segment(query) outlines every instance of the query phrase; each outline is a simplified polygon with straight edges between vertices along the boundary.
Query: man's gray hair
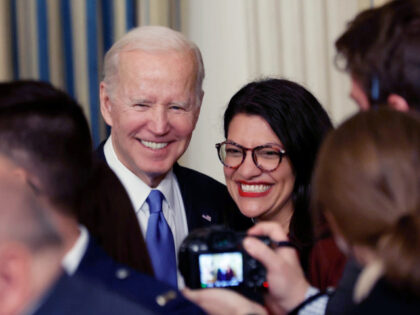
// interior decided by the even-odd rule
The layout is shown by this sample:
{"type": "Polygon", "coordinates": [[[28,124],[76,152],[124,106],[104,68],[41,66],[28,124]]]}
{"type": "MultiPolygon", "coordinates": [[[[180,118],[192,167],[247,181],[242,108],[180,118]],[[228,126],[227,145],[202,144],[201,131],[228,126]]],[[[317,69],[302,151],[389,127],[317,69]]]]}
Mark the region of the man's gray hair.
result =
{"type": "Polygon", "coordinates": [[[205,74],[203,62],[200,50],[195,43],[189,40],[181,33],[166,27],[160,26],[141,26],[133,29],[116,42],[112,46],[105,55],[104,66],[104,80],[108,95],[112,95],[115,84],[115,78],[118,72],[118,57],[121,52],[140,50],[150,52],[175,51],[192,51],[195,58],[197,74],[195,88],[196,98],[200,98],[202,91],[202,86],[205,74]]]}

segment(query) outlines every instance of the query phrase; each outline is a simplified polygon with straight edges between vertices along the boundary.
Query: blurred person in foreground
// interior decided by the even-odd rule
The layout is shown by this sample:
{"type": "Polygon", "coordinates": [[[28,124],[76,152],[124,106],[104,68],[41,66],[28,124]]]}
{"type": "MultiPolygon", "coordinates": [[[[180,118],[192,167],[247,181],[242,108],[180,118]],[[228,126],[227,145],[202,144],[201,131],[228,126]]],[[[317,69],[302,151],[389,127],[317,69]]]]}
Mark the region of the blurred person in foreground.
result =
{"type": "Polygon", "coordinates": [[[0,211],[0,314],[5,315],[79,314],[83,315],[94,314],[152,314],[145,309],[105,290],[97,287],[77,277],[69,277],[61,270],[61,260],[64,249],[63,240],[50,219],[49,214],[51,210],[40,200],[29,184],[29,178],[12,161],[0,154],[0,198],[1,202],[0,211]]]}
{"type": "Polygon", "coordinates": [[[352,84],[350,96],[355,100],[361,110],[366,110],[370,108],[385,105],[401,111],[414,110],[420,110],[420,91],[419,87],[420,67],[420,6],[419,0],[393,0],[380,7],[369,9],[361,12],[350,22],[346,31],[336,40],[335,45],[337,50],[336,61],[337,67],[349,73],[352,84]]]}
{"type": "Polygon", "coordinates": [[[361,113],[347,121],[328,137],[322,147],[313,180],[314,185],[313,206],[315,211],[324,213],[343,252],[352,253],[363,269],[356,282],[353,298],[357,305],[351,314],[370,314],[374,313],[387,314],[418,314],[420,310],[420,274],[418,270],[420,263],[420,168],[420,118],[418,113],[406,114],[385,108],[375,111],[361,113]]]}
{"type": "Polygon", "coordinates": [[[70,96],[45,82],[25,81],[0,83],[0,153],[14,161],[18,168],[29,178],[29,182],[40,198],[44,198],[53,210],[50,215],[63,239],[64,247],[62,262],[63,268],[68,275],[83,277],[158,313],[175,312],[202,312],[185,298],[174,288],[153,278],[147,250],[133,210],[124,189],[115,176],[104,163],[93,158],[92,146],[88,124],[81,108],[70,96]]]}

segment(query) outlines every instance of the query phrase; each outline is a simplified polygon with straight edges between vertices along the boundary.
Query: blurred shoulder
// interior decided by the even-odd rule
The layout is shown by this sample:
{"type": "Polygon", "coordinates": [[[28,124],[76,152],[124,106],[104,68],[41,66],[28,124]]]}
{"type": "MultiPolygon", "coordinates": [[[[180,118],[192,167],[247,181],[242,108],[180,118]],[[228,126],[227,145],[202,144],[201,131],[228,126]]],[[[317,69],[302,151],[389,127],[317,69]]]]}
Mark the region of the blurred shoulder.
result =
{"type": "Polygon", "coordinates": [[[93,314],[97,314],[110,315],[120,313],[128,315],[133,314],[155,314],[147,306],[133,302],[103,287],[89,281],[81,277],[77,276],[70,277],[63,274],[50,290],[34,314],[34,315],[51,314],[71,315],[76,314],[84,315],[93,314]]]}
{"type": "Polygon", "coordinates": [[[141,273],[123,264],[117,262],[107,255],[99,245],[91,238],[86,252],[77,270],[76,275],[82,277],[91,281],[102,287],[140,305],[144,306],[156,313],[187,314],[203,314],[202,310],[188,300],[176,289],[146,274],[141,273]]]}

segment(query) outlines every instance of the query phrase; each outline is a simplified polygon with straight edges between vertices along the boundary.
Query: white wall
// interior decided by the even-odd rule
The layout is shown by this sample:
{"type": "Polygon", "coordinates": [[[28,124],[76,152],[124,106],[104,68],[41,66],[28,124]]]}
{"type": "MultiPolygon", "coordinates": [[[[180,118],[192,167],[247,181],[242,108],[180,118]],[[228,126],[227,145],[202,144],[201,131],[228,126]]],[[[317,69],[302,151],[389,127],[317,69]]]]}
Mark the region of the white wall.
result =
{"type": "Polygon", "coordinates": [[[355,111],[357,107],[348,99],[349,83],[347,75],[339,72],[334,68],[333,59],[335,52],[334,41],[344,29],[346,24],[359,10],[360,2],[357,0],[183,0],[183,11],[182,32],[198,44],[202,52],[206,71],[204,86],[205,94],[199,121],[189,148],[180,161],[184,165],[198,170],[224,182],[222,166],[218,160],[214,144],[223,140],[223,114],[230,97],[242,86],[252,80],[268,76],[284,77],[296,81],[309,89],[319,99],[336,123],[355,111]]]}

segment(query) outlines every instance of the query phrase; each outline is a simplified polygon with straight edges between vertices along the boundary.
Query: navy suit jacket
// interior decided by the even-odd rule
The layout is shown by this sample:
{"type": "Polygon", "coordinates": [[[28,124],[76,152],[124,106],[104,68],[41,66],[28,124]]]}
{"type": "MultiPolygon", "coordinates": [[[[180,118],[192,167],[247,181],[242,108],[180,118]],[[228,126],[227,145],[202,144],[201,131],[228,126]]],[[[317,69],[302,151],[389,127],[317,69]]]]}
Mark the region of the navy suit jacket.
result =
{"type": "Polygon", "coordinates": [[[143,307],[106,290],[76,276],[72,277],[63,274],[45,296],[38,308],[34,311],[33,315],[91,315],[95,314],[106,315],[113,315],[117,314],[124,315],[155,314],[151,311],[143,307]]]}
{"type": "Polygon", "coordinates": [[[87,249],[76,271],[75,276],[83,277],[99,285],[103,286],[107,289],[146,307],[155,313],[186,314],[202,314],[204,313],[200,308],[183,297],[181,293],[167,284],[161,282],[150,276],[138,272],[122,264],[116,262],[106,254],[102,248],[90,237],[87,249]]]}
{"type": "MultiPolygon", "coordinates": [[[[177,178],[184,204],[189,232],[197,228],[206,227],[212,224],[221,224],[226,225],[235,230],[241,231],[245,231],[254,224],[249,218],[243,216],[228,193],[226,186],[222,184],[210,177],[194,170],[180,166],[177,162],[172,169],[177,178]]],[[[96,155],[102,160],[106,162],[103,148],[105,142],[102,142],[96,151],[96,155]]]]}
{"type": "Polygon", "coordinates": [[[344,309],[347,313],[351,313],[354,309],[356,305],[353,299],[353,294],[356,282],[360,274],[361,270],[360,266],[355,259],[351,258],[347,262],[344,268],[343,274],[333,295],[329,299],[327,305],[325,314],[329,315],[342,314],[344,309]]]}

